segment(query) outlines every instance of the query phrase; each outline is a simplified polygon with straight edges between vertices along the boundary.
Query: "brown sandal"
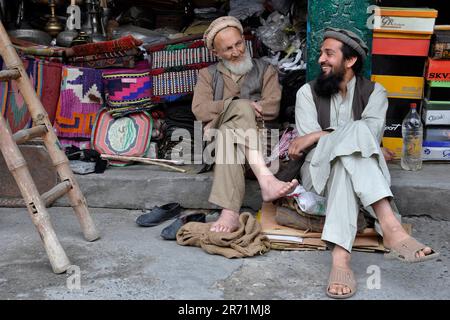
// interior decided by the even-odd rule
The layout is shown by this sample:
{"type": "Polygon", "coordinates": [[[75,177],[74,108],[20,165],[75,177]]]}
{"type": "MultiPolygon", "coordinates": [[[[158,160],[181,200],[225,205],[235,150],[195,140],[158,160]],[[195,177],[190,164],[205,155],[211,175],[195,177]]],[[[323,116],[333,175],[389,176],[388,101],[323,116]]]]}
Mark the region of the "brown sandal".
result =
{"type": "Polygon", "coordinates": [[[333,266],[331,270],[328,282],[326,293],[329,297],[337,299],[343,299],[348,298],[352,296],[356,293],[356,288],[357,284],[355,280],[354,274],[352,270],[333,266]],[[345,286],[349,288],[350,292],[346,294],[334,294],[329,291],[331,284],[336,284],[345,286]]]}
{"type": "Polygon", "coordinates": [[[398,242],[390,248],[385,248],[389,250],[389,252],[385,254],[385,258],[392,259],[397,259],[401,261],[411,263],[416,262],[420,262],[434,259],[438,257],[439,253],[432,250],[432,253],[428,254],[423,257],[416,257],[416,253],[422,250],[427,247],[412,237],[409,237],[404,240],[398,242]]]}

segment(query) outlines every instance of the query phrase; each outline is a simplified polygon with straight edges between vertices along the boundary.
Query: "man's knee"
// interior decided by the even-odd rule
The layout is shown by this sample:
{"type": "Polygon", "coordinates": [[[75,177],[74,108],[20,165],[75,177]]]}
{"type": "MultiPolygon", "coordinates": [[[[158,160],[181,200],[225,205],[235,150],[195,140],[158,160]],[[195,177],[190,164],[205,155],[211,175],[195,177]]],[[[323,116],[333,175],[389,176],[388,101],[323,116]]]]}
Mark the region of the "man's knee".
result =
{"type": "Polygon", "coordinates": [[[230,106],[231,110],[234,114],[239,116],[250,120],[254,120],[255,118],[255,113],[252,106],[251,105],[249,100],[245,99],[239,99],[232,101],[230,106]]]}

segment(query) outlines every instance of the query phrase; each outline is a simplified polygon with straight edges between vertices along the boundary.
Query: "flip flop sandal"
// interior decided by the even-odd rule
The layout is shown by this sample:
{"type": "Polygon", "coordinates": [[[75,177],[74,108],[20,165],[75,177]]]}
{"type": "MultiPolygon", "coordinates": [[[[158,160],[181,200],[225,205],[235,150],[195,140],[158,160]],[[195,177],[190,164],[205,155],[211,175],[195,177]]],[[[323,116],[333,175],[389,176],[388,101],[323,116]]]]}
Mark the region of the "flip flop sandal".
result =
{"type": "Polygon", "coordinates": [[[416,253],[422,250],[427,247],[412,237],[409,237],[404,240],[398,242],[390,248],[385,248],[389,250],[389,252],[385,254],[385,258],[390,259],[397,259],[404,262],[414,263],[415,262],[420,262],[434,259],[438,257],[439,253],[432,250],[433,252],[423,257],[416,257],[416,253]]]}
{"type": "Polygon", "coordinates": [[[340,268],[340,267],[333,266],[331,270],[326,291],[327,296],[336,299],[344,299],[348,298],[352,296],[356,293],[356,288],[357,284],[355,280],[353,271],[349,269],[340,268]],[[350,293],[344,294],[334,294],[329,291],[332,284],[342,285],[347,287],[350,289],[350,293]]]}

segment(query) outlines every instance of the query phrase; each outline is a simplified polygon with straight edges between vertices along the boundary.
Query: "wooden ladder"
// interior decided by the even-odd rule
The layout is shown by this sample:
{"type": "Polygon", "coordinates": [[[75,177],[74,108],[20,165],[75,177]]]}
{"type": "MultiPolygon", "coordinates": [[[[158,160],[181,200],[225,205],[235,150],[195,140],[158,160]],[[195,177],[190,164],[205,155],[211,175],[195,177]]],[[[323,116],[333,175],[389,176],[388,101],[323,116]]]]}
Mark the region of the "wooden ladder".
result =
{"type": "Polygon", "coordinates": [[[40,235],[54,272],[59,273],[65,272],[70,267],[70,262],[59,241],[52,227],[46,205],[67,193],[72,207],[77,217],[86,240],[93,241],[99,238],[95,225],[89,213],[86,200],[82,193],[71,169],[67,157],[62,149],[45,110],[32,85],[21,60],[16,52],[2,23],[0,21],[0,52],[7,70],[0,71],[0,81],[16,81],[19,89],[24,98],[33,121],[33,127],[19,131],[13,135],[4,117],[0,113],[0,148],[6,163],[14,178],[19,188],[31,218],[40,235]],[[44,143],[61,182],[43,195],[40,195],[31,176],[24,158],[17,145],[37,137],[42,137],[44,143]]]}

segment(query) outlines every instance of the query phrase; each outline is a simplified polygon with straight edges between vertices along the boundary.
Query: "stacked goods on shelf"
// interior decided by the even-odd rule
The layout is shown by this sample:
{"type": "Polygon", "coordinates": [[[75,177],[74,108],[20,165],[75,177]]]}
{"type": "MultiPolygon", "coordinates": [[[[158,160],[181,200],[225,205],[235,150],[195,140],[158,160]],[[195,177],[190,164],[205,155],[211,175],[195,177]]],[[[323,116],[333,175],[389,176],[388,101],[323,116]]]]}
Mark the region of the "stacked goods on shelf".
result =
{"type": "Polygon", "coordinates": [[[427,63],[427,71],[426,75],[427,83],[422,116],[425,126],[424,131],[423,154],[423,160],[450,160],[450,26],[436,26],[432,44],[432,48],[430,56],[427,63]]]}
{"type": "Polygon", "coordinates": [[[372,48],[372,81],[378,82],[386,88],[388,95],[389,105],[386,117],[386,126],[383,141],[383,146],[395,152],[395,159],[401,158],[402,146],[402,138],[401,127],[402,121],[409,111],[411,102],[420,106],[423,97],[424,85],[424,71],[427,59],[437,11],[433,9],[421,8],[403,8],[381,7],[375,11],[374,22],[374,30],[372,48]]]}

